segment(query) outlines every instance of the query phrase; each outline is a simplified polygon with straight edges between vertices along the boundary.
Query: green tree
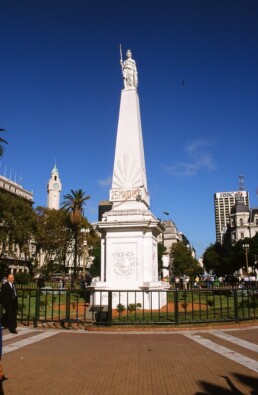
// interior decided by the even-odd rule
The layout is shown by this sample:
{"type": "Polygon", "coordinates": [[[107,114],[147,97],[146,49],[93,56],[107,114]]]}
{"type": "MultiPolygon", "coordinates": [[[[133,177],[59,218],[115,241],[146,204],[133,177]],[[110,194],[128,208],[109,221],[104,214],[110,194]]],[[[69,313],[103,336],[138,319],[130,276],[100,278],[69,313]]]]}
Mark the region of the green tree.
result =
{"type": "Polygon", "coordinates": [[[212,244],[206,249],[203,255],[203,260],[204,266],[207,271],[211,270],[219,276],[221,275],[232,274],[242,268],[246,269],[246,260],[245,251],[243,247],[244,243],[249,245],[248,258],[249,267],[255,268],[255,263],[258,258],[258,233],[252,238],[247,238],[239,240],[235,245],[232,245],[228,232],[227,232],[225,236],[223,244],[218,243],[212,244]]]}
{"type": "Polygon", "coordinates": [[[221,247],[218,242],[214,244],[211,244],[205,251],[203,255],[203,263],[205,268],[207,272],[213,271],[214,273],[218,273],[219,270],[220,272],[221,262],[221,247]]]}
{"type": "Polygon", "coordinates": [[[158,271],[160,274],[163,264],[162,257],[166,252],[167,249],[162,242],[159,242],[158,245],[158,271]]]}
{"type": "Polygon", "coordinates": [[[78,247],[78,238],[80,230],[84,217],[84,206],[86,202],[90,197],[89,195],[85,195],[85,192],[81,189],[77,190],[71,190],[71,193],[64,196],[64,201],[62,205],[62,208],[69,212],[70,219],[71,225],[73,231],[74,239],[74,274],[76,277],[77,271],[78,247]]]}
{"type": "Polygon", "coordinates": [[[1,225],[0,230],[0,240],[2,249],[1,254],[2,256],[6,254],[15,258],[20,258],[19,254],[23,253],[27,266],[31,258],[31,251],[30,244],[34,233],[36,222],[36,218],[35,213],[30,203],[22,198],[4,191],[1,191],[0,196],[0,221],[1,225]],[[19,250],[15,249],[18,245],[19,250]]]}
{"type": "MultiPolygon", "coordinates": [[[[4,148],[3,144],[7,144],[7,140],[6,142],[3,138],[0,137],[0,158],[2,157],[4,152],[4,148]]],[[[1,129],[0,127],[0,132],[4,132],[5,130],[6,129],[1,129]]]]}
{"type": "Polygon", "coordinates": [[[245,271],[246,269],[246,255],[245,250],[243,246],[244,245],[248,244],[249,248],[247,252],[247,256],[248,264],[249,268],[253,268],[253,269],[257,268],[256,262],[258,258],[258,234],[257,234],[252,238],[248,238],[242,239],[237,242],[233,248],[232,253],[232,260],[234,263],[234,270],[238,270],[243,267],[245,271]]]}
{"type": "Polygon", "coordinates": [[[186,246],[183,242],[178,242],[180,243],[173,244],[171,248],[171,258],[173,266],[173,273],[176,275],[185,275],[192,276],[196,274],[202,273],[202,269],[199,264],[199,263],[192,255],[192,251],[190,247],[186,246]]]}
{"type": "Polygon", "coordinates": [[[58,210],[41,207],[37,207],[35,211],[37,215],[37,224],[35,233],[36,249],[36,258],[38,261],[39,254],[42,250],[45,254],[44,263],[46,270],[52,271],[65,271],[65,264],[71,251],[72,232],[69,226],[69,216],[65,210],[58,210]]]}
{"type": "Polygon", "coordinates": [[[93,277],[100,276],[101,264],[101,239],[97,232],[91,227],[90,231],[88,235],[88,239],[87,241],[89,249],[89,254],[91,258],[92,256],[92,264],[88,269],[93,277]]]}
{"type": "Polygon", "coordinates": [[[217,242],[215,244],[211,244],[205,251],[203,255],[203,263],[206,270],[208,272],[212,271],[214,273],[218,276],[228,275],[229,274],[233,274],[238,268],[237,262],[235,261],[233,252],[233,248],[231,244],[225,241],[222,245],[217,242]]]}

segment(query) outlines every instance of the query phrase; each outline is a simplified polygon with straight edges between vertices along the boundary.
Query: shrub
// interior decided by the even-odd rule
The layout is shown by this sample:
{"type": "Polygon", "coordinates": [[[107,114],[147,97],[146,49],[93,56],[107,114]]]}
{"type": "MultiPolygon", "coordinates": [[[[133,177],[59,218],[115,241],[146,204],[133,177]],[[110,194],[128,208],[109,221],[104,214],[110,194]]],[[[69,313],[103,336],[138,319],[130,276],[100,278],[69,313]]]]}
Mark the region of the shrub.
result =
{"type": "Polygon", "coordinates": [[[116,310],[118,311],[119,315],[123,315],[122,314],[125,309],[125,306],[124,305],[120,303],[120,304],[117,305],[116,310]]]}
{"type": "Polygon", "coordinates": [[[142,306],[142,304],[140,303],[135,303],[137,304],[132,303],[130,304],[128,304],[127,309],[130,313],[135,311],[141,308],[142,306]]]}
{"type": "Polygon", "coordinates": [[[136,304],[131,303],[131,305],[130,303],[127,307],[127,309],[130,313],[135,311],[136,309],[136,304]]]}
{"type": "Polygon", "coordinates": [[[186,302],[184,303],[181,304],[181,305],[184,310],[186,310],[188,306],[188,303],[186,302]]]}
{"type": "Polygon", "coordinates": [[[18,284],[22,284],[20,285],[28,284],[31,280],[31,276],[27,273],[23,272],[19,272],[15,274],[15,282],[18,284]]]}
{"type": "Polygon", "coordinates": [[[208,299],[207,301],[207,305],[210,307],[212,307],[214,304],[214,300],[212,299],[208,299]]]}

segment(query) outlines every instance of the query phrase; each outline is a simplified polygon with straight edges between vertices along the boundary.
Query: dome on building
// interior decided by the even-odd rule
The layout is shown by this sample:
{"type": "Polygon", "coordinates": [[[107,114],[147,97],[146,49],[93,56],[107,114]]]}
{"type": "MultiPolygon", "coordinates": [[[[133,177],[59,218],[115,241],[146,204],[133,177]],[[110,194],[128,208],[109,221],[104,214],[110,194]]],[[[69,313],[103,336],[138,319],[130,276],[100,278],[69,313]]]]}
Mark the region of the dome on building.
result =
{"type": "Polygon", "coordinates": [[[240,213],[244,212],[242,213],[248,212],[249,214],[249,209],[247,205],[246,206],[242,200],[237,200],[235,205],[233,206],[232,206],[231,210],[231,214],[239,213],[242,212],[240,213]]]}

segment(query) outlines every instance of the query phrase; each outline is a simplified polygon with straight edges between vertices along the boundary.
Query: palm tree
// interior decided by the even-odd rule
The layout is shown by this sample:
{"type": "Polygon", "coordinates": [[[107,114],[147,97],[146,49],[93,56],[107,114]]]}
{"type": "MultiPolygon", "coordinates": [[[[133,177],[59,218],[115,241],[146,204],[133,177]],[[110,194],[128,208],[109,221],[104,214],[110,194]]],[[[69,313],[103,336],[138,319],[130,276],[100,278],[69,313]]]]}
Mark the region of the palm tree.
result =
{"type": "Polygon", "coordinates": [[[74,274],[76,277],[77,267],[78,245],[78,236],[81,224],[84,217],[84,212],[83,207],[86,203],[85,204],[86,200],[90,199],[90,195],[85,195],[85,192],[81,189],[77,190],[71,190],[71,193],[64,196],[64,201],[62,205],[62,208],[69,212],[71,224],[73,229],[75,245],[74,252],[74,274]]]}
{"type": "MultiPolygon", "coordinates": [[[[4,152],[4,148],[2,144],[4,143],[7,144],[7,143],[4,139],[0,137],[0,158],[2,157],[4,152]]],[[[0,132],[4,132],[5,130],[6,129],[1,129],[0,127],[0,132]]]]}

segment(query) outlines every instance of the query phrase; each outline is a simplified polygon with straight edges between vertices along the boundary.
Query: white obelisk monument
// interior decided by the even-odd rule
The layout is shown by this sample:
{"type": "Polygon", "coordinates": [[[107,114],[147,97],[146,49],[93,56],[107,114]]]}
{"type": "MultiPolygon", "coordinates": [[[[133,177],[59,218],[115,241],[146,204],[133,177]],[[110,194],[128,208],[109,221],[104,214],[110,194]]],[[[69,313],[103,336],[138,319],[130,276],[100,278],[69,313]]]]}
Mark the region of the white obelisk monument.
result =
{"type": "MultiPolygon", "coordinates": [[[[124,62],[121,55],[121,62],[124,85],[121,96],[112,184],[109,199],[113,205],[111,211],[105,213],[97,226],[102,235],[101,258],[101,281],[91,284],[97,289],[126,290],[159,290],[163,288],[163,284],[158,281],[158,268],[157,237],[164,229],[162,223],[150,212],[150,197],[148,192],[146,174],[139,102],[137,91],[138,79],[136,64],[132,58],[132,54],[129,49],[126,53],[127,58],[124,62]]],[[[155,302],[152,296],[151,306],[155,308],[154,304],[160,305],[160,298],[155,302]]],[[[144,303],[146,307],[150,302],[146,299],[144,303]]]]}

